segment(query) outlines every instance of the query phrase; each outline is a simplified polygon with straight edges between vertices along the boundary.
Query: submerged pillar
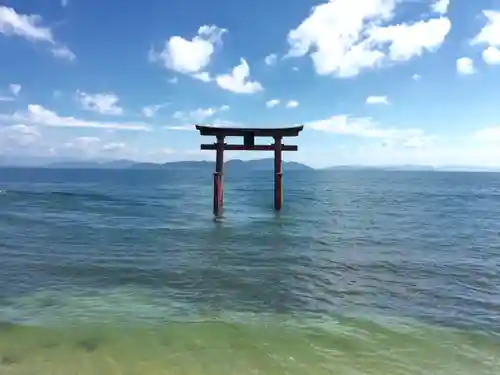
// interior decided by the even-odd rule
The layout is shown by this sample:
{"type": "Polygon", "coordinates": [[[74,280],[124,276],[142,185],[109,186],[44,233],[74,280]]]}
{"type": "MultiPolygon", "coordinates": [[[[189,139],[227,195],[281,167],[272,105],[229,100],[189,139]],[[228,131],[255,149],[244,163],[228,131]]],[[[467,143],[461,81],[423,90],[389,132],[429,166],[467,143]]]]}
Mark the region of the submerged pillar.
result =
{"type": "Polygon", "coordinates": [[[274,207],[276,211],[280,211],[282,207],[283,203],[283,182],[282,159],[282,136],[275,136],[274,139],[275,140],[274,147],[274,207]]]}
{"type": "Polygon", "coordinates": [[[214,177],[213,188],[213,214],[218,217],[222,215],[223,211],[223,177],[224,155],[224,136],[217,136],[216,151],[216,161],[214,177]]]}

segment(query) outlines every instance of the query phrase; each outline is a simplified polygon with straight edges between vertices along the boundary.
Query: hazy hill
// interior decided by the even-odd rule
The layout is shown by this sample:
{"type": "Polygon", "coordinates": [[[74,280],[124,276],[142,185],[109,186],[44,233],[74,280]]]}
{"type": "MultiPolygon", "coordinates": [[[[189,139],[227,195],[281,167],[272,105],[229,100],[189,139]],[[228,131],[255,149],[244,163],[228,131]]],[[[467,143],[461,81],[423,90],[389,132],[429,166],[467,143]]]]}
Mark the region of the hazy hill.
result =
{"type": "Polygon", "coordinates": [[[64,161],[50,163],[44,166],[48,168],[73,169],[123,169],[132,167],[136,163],[132,161],[128,160],[115,160],[113,161],[64,161]]]}
{"type": "MultiPolygon", "coordinates": [[[[265,159],[261,159],[245,161],[240,160],[236,159],[235,160],[231,160],[225,163],[225,168],[230,169],[238,169],[263,170],[274,170],[274,158],[267,158],[265,159]]],[[[283,162],[283,169],[288,171],[291,170],[312,170],[313,168],[303,164],[296,162],[283,162]]]]}
{"type": "MultiPolygon", "coordinates": [[[[101,162],[97,161],[68,161],[51,163],[44,166],[48,168],[81,169],[156,169],[161,170],[176,169],[215,169],[215,163],[210,161],[185,161],[169,162],[161,164],[159,163],[139,163],[128,160],[118,160],[114,161],[101,162]]],[[[245,161],[239,160],[230,160],[225,163],[225,170],[241,169],[248,170],[274,170],[274,158],[267,158],[261,159],[245,161]]],[[[295,162],[283,162],[283,168],[286,170],[312,170],[310,166],[295,162]]]]}

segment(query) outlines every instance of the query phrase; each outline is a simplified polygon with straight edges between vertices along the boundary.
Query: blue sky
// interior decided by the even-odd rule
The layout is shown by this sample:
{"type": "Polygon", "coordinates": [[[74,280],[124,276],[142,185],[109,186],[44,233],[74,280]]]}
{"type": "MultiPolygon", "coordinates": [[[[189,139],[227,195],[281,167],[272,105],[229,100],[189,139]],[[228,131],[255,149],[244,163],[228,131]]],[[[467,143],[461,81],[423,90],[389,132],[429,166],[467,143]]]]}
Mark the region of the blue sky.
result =
{"type": "MultiPolygon", "coordinates": [[[[212,141],[194,131],[194,123],[224,126],[286,126],[304,124],[300,137],[285,142],[299,144],[299,152],[286,154],[286,158],[318,167],[341,164],[500,165],[500,107],[497,94],[500,81],[500,0],[289,0],[263,1],[214,0],[209,2],[186,0],[99,1],[95,0],[2,0],[0,7],[0,155],[65,158],[125,158],[146,161],[213,159],[213,153],[199,151],[199,144],[212,141]]],[[[270,154],[228,152],[230,158],[261,158],[270,154]]]]}

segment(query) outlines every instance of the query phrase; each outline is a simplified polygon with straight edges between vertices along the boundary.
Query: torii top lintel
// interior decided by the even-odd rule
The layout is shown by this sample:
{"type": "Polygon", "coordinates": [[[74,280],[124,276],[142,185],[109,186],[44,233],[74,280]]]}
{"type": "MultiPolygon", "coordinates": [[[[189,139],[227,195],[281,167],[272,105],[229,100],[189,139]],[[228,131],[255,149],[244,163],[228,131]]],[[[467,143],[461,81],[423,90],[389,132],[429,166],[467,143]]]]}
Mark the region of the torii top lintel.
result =
{"type": "Polygon", "coordinates": [[[196,125],[196,129],[200,132],[200,135],[205,136],[229,136],[231,137],[236,136],[236,137],[240,136],[245,137],[245,136],[264,137],[296,137],[300,134],[298,133],[303,130],[303,126],[299,126],[283,128],[241,128],[219,127],[199,125],[196,125]]]}

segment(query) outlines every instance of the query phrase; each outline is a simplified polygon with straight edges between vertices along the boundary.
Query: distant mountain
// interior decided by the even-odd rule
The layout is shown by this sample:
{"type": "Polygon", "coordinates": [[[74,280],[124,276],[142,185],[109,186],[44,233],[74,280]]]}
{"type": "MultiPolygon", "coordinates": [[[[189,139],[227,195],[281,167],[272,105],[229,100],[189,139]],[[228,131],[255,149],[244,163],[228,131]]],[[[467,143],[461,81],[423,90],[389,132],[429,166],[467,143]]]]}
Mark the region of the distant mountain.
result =
{"type": "Polygon", "coordinates": [[[434,171],[437,169],[436,168],[432,166],[420,165],[396,165],[392,166],[382,166],[378,168],[380,169],[390,171],[434,171]]]}
{"type": "MultiPolygon", "coordinates": [[[[35,157],[27,156],[22,156],[0,155],[0,167],[52,168],[57,169],[127,169],[160,170],[194,170],[215,170],[215,163],[211,161],[179,161],[163,163],[159,163],[137,162],[125,159],[117,160],[83,160],[69,159],[61,160],[54,157],[46,156],[35,157]]],[[[338,165],[325,168],[321,170],[341,171],[345,170],[374,171],[439,171],[462,172],[500,172],[500,167],[489,166],[445,165],[436,166],[418,165],[383,165],[377,166],[355,165],[338,165]]],[[[274,170],[274,158],[259,159],[245,161],[237,159],[230,160],[225,162],[225,170],[274,170]]],[[[312,170],[313,168],[303,164],[295,162],[289,162],[283,161],[283,167],[284,171],[291,171],[312,170]]]]}
{"type": "Polygon", "coordinates": [[[440,171],[461,172],[500,172],[500,167],[476,166],[461,166],[458,165],[454,166],[442,166],[435,168],[440,171]]]}
{"type": "Polygon", "coordinates": [[[136,163],[128,167],[128,168],[133,169],[157,169],[161,168],[161,164],[145,162],[141,163],[136,163]]]}
{"type": "Polygon", "coordinates": [[[112,161],[66,161],[56,162],[45,165],[45,167],[49,168],[62,169],[122,169],[129,168],[136,164],[135,162],[128,160],[116,160],[112,161]]]}
{"type": "MultiPolygon", "coordinates": [[[[210,161],[181,161],[162,163],[139,163],[128,160],[119,160],[115,161],[66,161],[47,164],[45,167],[50,168],[73,169],[122,169],[171,170],[188,169],[186,170],[199,169],[215,169],[215,163],[210,161]]],[[[261,159],[245,161],[239,160],[230,160],[226,162],[224,168],[227,170],[274,170],[274,159],[268,158],[266,159],[261,159]]],[[[312,168],[300,163],[294,162],[283,162],[283,170],[312,170],[312,168]]]]}
{"type": "Polygon", "coordinates": [[[175,162],[169,162],[161,164],[159,163],[136,163],[128,168],[135,169],[198,169],[213,168],[214,164],[213,162],[205,161],[177,161],[175,162]]]}
{"type": "Polygon", "coordinates": [[[20,156],[0,155],[0,167],[39,167],[47,164],[53,161],[51,158],[45,157],[38,157],[20,156]]]}
{"type": "MultiPolygon", "coordinates": [[[[57,169],[127,169],[160,170],[191,170],[195,169],[210,170],[216,169],[213,161],[179,161],[163,163],[159,163],[137,162],[125,159],[117,160],[78,160],[72,159],[60,160],[47,156],[34,157],[28,156],[22,156],[0,155],[0,167],[52,168],[57,169]]],[[[489,166],[445,165],[437,166],[415,165],[383,165],[377,166],[355,165],[338,165],[325,168],[321,170],[344,171],[342,170],[377,171],[439,171],[462,172],[500,172],[500,167],[489,166]]],[[[226,161],[225,166],[225,170],[274,170],[274,158],[259,159],[245,161],[237,159],[226,161]]],[[[283,161],[283,171],[308,170],[314,169],[303,164],[295,162],[289,162],[283,161]]]]}
{"type": "Polygon", "coordinates": [[[324,168],[322,169],[325,170],[367,170],[378,169],[375,167],[371,167],[359,165],[340,165],[336,166],[332,166],[324,168]]]}
{"type": "MultiPolygon", "coordinates": [[[[266,158],[264,159],[260,159],[244,161],[238,159],[230,160],[225,163],[225,166],[228,170],[233,169],[258,170],[274,170],[274,158],[266,158]]],[[[289,162],[283,161],[283,169],[287,171],[294,170],[313,170],[313,168],[303,164],[296,162],[289,162]]]]}
{"type": "Polygon", "coordinates": [[[370,171],[368,170],[377,171],[424,171],[457,172],[500,172],[500,167],[472,166],[462,166],[458,165],[454,166],[439,166],[417,165],[389,165],[373,166],[351,165],[332,166],[324,169],[325,170],[337,170],[370,171]]]}
{"type": "Polygon", "coordinates": [[[437,169],[431,166],[419,165],[395,165],[383,166],[385,165],[377,166],[350,165],[341,165],[337,166],[333,166],[325,168],[325,170],[365,170],[396,171],[433,171],[437,169]]]}

